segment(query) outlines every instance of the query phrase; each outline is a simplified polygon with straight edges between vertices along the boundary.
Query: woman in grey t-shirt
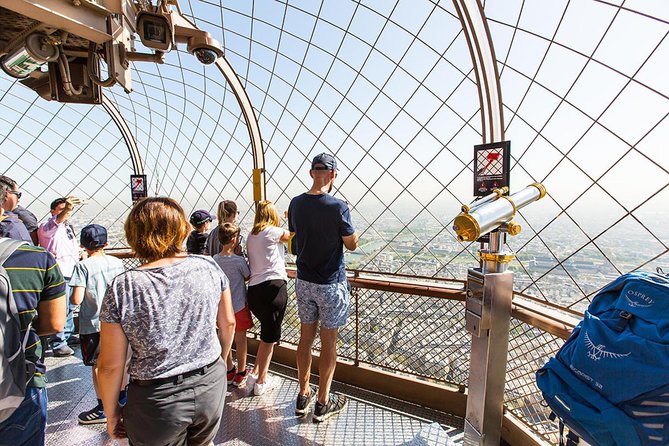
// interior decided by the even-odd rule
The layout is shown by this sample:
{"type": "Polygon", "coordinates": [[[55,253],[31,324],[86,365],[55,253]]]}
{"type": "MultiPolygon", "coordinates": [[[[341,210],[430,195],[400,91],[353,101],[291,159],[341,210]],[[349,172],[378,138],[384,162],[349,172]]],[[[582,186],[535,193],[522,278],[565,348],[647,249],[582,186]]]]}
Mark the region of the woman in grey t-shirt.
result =
{"type": "Polygon", "coordinates": [[[101,309],[101,348],[98,365],[100,391],[107,416],[107,429],[112,438],[128,437],[131,444],[206,445],[213,439],[220,425],[226,388],[226,368],[221,358],[226,356],[231,347],[235,322],[227,277],[210,257],[184,255],[181,250],[190,229],[181,205],[169,198],[154,197],[142,200],[133,207],[125,223],[126,239],[138,258],[144,259],[145,263],[116,277],[109,285],[101,309]],[[116,403],[128,344],[133,350],[129,371],[131,377],[127,404],[123,409],[116,403]]]}

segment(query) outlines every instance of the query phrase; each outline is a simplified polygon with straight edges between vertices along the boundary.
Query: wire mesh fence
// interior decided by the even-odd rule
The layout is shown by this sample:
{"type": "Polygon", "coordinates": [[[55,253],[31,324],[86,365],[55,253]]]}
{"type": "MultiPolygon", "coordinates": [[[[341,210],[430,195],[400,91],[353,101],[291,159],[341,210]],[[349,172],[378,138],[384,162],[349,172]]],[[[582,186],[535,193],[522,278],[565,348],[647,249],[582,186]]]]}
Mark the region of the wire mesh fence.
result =
{"type": "Polygon", "coordinates": [[[507,409],[517,417],[539,436],[552,444],[556,444],[558,440],[556,423],[549,419],[550,411],[545,404],[541,393],[536,384],[535,372],[545,364],[551,356],[554,356],[565,340],[516,319],[512,319],[510,328],[509,349],[506,377],[505,404],[507,409]]]}
{"type": "MultiPolygon", "coordinates": [[[[338,358],[433,382],[452,385],[462,388],[468,386],[471,338],[464,325],[464,303],[448,299],[363,288],[352,287],[351,313],[348,323],[341,331],[338,343],[338,358]]],[[[549,419],[550,411],[545,405],[535,380],[535,374],[562,345],[563,339],[512,317],[509,338],[509,350],[506,376],[505,407],[539,437],[552,444],[558,441],[558,425],[549,419]]],[[[299,321],[294,293],[294,279],[288,283],[289,295],[288,307],[284,321],[281,342],[296,345],[299,340],[299,321]]],[[[251,332],[259,336],[259,327],[255,326],[251,332]]],[[[320,345],[317,337],[314,348],[319,351],[320,345]]]]}

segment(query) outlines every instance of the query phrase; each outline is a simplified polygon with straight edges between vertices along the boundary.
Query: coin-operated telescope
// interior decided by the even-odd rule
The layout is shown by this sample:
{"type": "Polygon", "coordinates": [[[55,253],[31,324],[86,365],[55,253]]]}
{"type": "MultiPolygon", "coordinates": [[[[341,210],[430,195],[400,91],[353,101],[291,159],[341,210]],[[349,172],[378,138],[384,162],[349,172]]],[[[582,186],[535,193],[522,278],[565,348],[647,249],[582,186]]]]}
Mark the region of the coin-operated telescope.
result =
{"type": "Polygon", "coordinates": [[[513,259],[513,254],[504,250],[506,234],[517,235],[522,229],[513,219],[518,210],[547,195],[543,184],[534,183],[510,196],[504,195],[509,191],[506,187],[499,189],[469,205],[463,205],[460,214],[455,218],[453,227],[460,241],[475,241],[489,233],[488,247],[479,251],[482,263],[480,268],[470,268],[467,274],[465,327],[472,335],[468,392],[465,426],[465,444],[469,446],[499,446],[502,424],[504,392],[513,286],[513,272],[507,270],[508,263],[513,259]]]}
{"type": "Polygon", "coordinates": [[[511,235],[517,235],[521,230],[520,225],[513,223],[512,220],[518,210],[535,201],[545,196],[546,191],[543,185],[539,183],[534,183],[511,196],[503,195],[508,192],[508,188],[495,189],[492,193],[469,205],[463,205],[460,213],[455,219],[453,227],[457,234],[460,241],[474,241],[486,234],[500,227],[511,235]]]}

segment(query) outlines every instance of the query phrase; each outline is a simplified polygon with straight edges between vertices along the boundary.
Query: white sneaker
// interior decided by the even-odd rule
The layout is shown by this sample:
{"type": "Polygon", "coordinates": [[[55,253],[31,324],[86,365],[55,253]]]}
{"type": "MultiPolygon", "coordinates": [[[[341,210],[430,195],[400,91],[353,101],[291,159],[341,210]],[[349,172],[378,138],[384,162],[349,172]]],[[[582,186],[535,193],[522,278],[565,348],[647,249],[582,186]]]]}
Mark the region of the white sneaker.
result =
{"type": "Polygon", "coordinates": [[[280,383],[280,379],[278,377],[268,374],[266,378],[266,382],[261,384],[257,382],[254,384],[253,391],[254,395],[259,396],[264,394],[278,387],[280,383]]]}
{"type": "Polygon", "coordinates": [[[248,372],[247,375],[247,381],[246,386],[249,388],[253,388],[255,383],[258,379],[258,375],[253,373],[251,368],[248,372]]]}

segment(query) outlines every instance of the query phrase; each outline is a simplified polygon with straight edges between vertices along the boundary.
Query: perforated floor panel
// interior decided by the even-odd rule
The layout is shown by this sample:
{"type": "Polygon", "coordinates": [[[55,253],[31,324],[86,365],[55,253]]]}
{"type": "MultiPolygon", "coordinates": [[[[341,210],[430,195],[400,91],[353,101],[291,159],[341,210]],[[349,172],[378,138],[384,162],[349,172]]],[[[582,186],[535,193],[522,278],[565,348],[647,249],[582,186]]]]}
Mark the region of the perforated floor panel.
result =
{"type": "MultiPolygon", "coordinates": [[[[272,365],[272,372],[281,378],[281,387],[260,397],[249,395],[250,389],[240,389],[230,386],[227,395],[222,425],[214,441],[216,445],[240,446],[245,445],[409,445],[422,446],[462,444],[462,419],[440,412],[423,408],[361,389],[334,382],[333,389],[349,396],[350,401],[345,411],[321,424],[312,424],[311,416],[299,418],[294,415],[294,405],[298,387],[294,369],[272,365]]],[[[106,433],[104,425],[78,425],[77,414],[93,407],[96,403],[90,369],[82,364],[78,348],[75,356],[64,358],[47,357],[49,412],[46,441],[46,445],[110,445],[127,443],[112,441],[106,433]]]]}

